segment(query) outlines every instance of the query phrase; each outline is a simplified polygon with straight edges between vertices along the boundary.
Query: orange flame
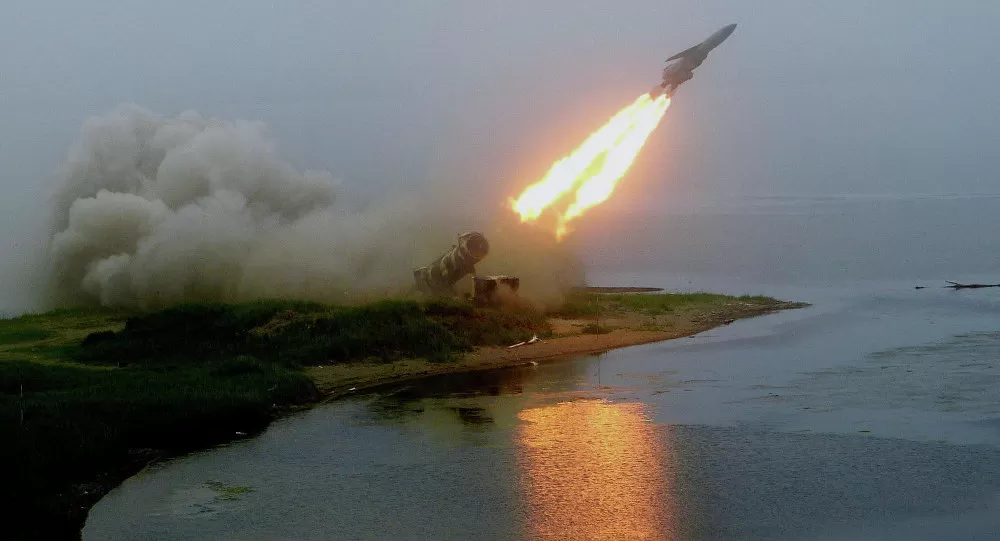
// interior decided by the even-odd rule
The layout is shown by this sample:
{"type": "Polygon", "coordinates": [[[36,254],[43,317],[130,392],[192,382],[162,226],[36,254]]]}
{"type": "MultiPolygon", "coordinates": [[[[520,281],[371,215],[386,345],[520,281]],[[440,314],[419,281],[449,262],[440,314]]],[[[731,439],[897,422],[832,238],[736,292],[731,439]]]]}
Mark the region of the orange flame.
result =
{"type": "Polygon", "coordinates": [[[602,127],[591,135],[574,151],[554,164],[543,179],[527,187],[516,200],[512,200],[512,209],[520,215],[522,222],[535,221],[549,208],[557,213],[556,237],[561,239],[569,230],[569,222],[583,214],[586,210],[605,201],[613,192],[618,181],[623,177],[647,139],[659,123],[671,101],[664,94],[654,99],[644,93],[633,103],[620,111],[602,127]],[[571,194],[575,195],[572,201],[567,202],[571,194]]]}

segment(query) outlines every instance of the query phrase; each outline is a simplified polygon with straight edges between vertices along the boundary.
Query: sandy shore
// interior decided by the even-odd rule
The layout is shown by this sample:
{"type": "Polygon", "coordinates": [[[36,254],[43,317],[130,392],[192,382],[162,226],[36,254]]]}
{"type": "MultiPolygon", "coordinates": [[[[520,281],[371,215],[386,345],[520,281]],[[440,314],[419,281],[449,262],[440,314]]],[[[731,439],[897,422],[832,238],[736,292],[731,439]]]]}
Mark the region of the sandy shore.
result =
{"type": "Polygon", "coordinates": [[[464,355],[459,361],[450,363],[433,363],[422,360],[406,360],[389,363],[380,363],[318,366],[305,369],[320,391],[329,400],[405,381],[433,375],[494,369],[582,354],[602,352],[624,347],[686,337],[741,319],[807,306],[803,303],[777,301],[765,304],[736,302],[707,311],[699,310],[665,316],[651,317],[633,314],[602,320],[600,324],[614,330],[601,334],[587,334],[582,331],[588,325],[593,325],[595,320],[548,319],[553,331],[553,337],[511,349],[507,347],[479,348],[464,355]]]}

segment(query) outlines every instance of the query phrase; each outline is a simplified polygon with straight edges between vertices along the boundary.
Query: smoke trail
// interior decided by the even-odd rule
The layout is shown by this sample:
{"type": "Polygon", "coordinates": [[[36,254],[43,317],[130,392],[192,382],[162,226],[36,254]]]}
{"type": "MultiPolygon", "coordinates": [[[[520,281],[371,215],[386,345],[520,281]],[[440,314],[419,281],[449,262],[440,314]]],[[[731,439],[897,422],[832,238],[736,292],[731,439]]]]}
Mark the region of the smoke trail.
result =
{"type": "MultiPolygon", "coordinates": [[[[328,172],[298,171],[278,155],[274,142],[260,122],[225,121],[188,112],[175,117],[163,117],[131,104],[85,122],[80,138],[71,146],[54,198],[54,219],[49,251],[51,266],[50,301],[57,305],[95,304],[149,308],[193,300],[233,301],[260,298],[295,298],[340,302],[406,291],[412,282],[412,268],[426,263],[445,250],[458,232],[480,228],[504,245],[503,233],[484,228],[482,215],[471,222],[444,199],[402,198],[364,212],[347,212],[336,207],[339,184],[328,172]]],[[[539,286],[555,288],[579,270],[562,258],[553,258],[555,269],[546,260],[517,254],[546,254],[548,245],[523,245],[496,261],[511,260],[506,272],[542,268],[539,286]]]]}

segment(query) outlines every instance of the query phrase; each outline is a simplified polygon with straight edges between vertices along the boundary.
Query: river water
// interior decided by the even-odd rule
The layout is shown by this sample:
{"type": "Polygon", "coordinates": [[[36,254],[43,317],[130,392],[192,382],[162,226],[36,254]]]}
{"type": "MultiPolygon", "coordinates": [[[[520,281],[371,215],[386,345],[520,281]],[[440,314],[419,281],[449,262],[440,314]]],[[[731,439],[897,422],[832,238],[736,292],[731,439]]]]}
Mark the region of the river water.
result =
{"type": "Polygon", "coordinates": [[[126,481],[91,510],[84,539],[186,540],[455,539],[995,539],[1000,524],[1000,289],[954,291],[940,288],[942,280],[1000,279],[1000,254],[996,250],[997,198],[913,198],[905,199],[750,201],[671,216],[632,236],[637,247],[659,234],[672,250],[633,250],[630,262],[618,244],[601,241],[601,234],[614,238],[614,226],[591,236],[590,275],[593,283],[767,294],[814,303],[811,307],[743,321],[689,338],[504,370],[439,377],[327,405],[280,420],[260,436],[162,463],[126,481]],[[730,262],[721,270],[712,243],[723,243],[730,262]]]}

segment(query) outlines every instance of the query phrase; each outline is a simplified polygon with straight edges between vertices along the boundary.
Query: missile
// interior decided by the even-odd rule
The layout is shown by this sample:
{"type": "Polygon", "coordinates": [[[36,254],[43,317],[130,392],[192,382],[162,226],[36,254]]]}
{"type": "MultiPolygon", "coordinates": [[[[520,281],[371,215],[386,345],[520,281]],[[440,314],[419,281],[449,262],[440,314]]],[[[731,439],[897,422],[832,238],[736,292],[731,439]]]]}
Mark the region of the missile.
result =
{"type": "Polygon", "coordinates": [[[693,71],[700,66],[707,57],[708,53],[728,38],[736,28],[737,24],[730,24],[717,31],[702,42],[681,52],[674,55],[667,59],[668,65],[663,69],[661,82],[650,91],[650,96],[655,98],[664,93],[670,98],[680,85],[693,77],[693,71]]]}

